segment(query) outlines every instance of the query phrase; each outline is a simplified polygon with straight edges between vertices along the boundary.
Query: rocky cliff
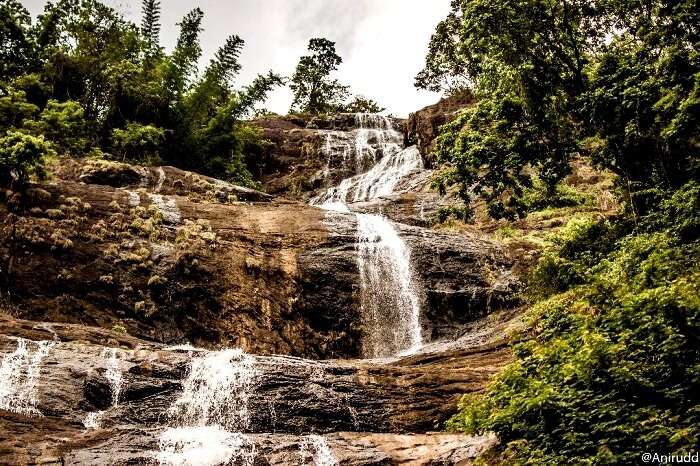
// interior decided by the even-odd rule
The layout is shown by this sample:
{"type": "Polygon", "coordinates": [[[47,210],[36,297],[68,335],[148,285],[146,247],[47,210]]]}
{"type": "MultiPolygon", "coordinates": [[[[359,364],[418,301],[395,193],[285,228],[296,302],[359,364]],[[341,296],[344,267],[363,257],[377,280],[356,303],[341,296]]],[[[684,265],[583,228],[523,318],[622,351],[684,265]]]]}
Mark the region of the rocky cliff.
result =
{"type": "MultiPolygon", "coordinates": [[[[187,342],[206,347],[237,346],[256,353],[293,355],[316,358],[356,356],[362,327],[357,311],[356,217],[340,214],[330,223],[322,210],[297,202],[270,199],[265,194],[237,188],[168,167],[145,169],[109,163],[65,161],[50,182],[35,186],[0,213],[3,226],[0,250],[7,300],[16,315],[34,320],[75,323],[121,329],[132,335],[169,344],[187,342]],[[238,201],[242,197],[256,200],[252,202],[238,201]]],[[[403,226],[400,231],[414,251],[414,267],[423,283],[424,326],[431,339],[455,334],[465,322],[511,303],[514,279],[509,271],[511,264],[495,245],[475,235],[457,236],[403,226]]]]}
{"type": "Polygon", "coordinates": [[[439,433],[462,394],[482,390],[488,379],[510,359],[507,336],[520,322],[513,263],[498,244],[478,232],[447,233],[427,228],[428,218],[444,201],[428,188],[431,175],[415,148],[404,148],[403,121],[377,116],[343,114],[321,119],[289,117],[258,122],[272,143],[263,193],[171,167],[141,167],[109,161],[62,159],[52,164],[50,180],[34,184],[22,193],[5,192],[0,203],[0,285],[3,297],[0,324],[0,464],[69,464],[392,465],[470,464],[476,455],[495,444],[496,438],[439,433]],[[359,359],[375,326],[402,325],[408,304],[416,313],[419,345],[375,359],[359,359]],[[397,289],[381,289],[383,280],[397,289]]]}
{"type": "Polygon", "coordinates": [[[465,91],[442,99],[438,103],[428,106],[409,115],[406,125],[406,138],[408,143],[417,145],[428,167],[433,167],[435,161],[433,153],[435,139],[439,134],[439,130],[441,126],[451,121],[455,118],[459,111],[471,106],[475,101],[471,93],[465,91]]]}

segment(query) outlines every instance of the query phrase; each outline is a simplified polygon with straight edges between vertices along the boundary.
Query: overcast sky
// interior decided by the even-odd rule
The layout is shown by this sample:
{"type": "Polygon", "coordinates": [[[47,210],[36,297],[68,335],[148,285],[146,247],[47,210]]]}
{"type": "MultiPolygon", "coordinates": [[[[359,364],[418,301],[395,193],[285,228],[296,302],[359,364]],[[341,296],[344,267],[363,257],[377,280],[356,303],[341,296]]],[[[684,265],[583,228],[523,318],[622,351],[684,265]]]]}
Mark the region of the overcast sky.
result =
{"type": "MultiPolygon", "coordinates": [[[[270,69],[287,76],[291,75],[300,55],[305,53],[308,40],[313,37],[325,37],[336,42],[336,48],[344,61],[335,76],[342,82],[350,85],[353,92],[375,99],[391,113],[402,116],[438,100],[437,94],[416,90],[413,86],[413,77],[421,69],[430,36],[436,25],[449,12],[449,0],[176,0],[161,0],[161,42],[169,51],[174,46],[178,32],[176,24],[186,12],[199,5],[204,12],[202,43],[204,64],[229,34],[237,34],[246,41],[241,58],[243,69],[237,81],[241,85],[246,84],[256,75],[270,69]]],[[[289,88],[276,90],[265,104],[266,108],[279,113],[287,113],[292,99],[289,88]]],[[[140,22],[140,2],[135,0],[103,0],[135,22],[140,22]]],[[[42,11],[45,0],[21,0],[34,16],[42,11]]]]}

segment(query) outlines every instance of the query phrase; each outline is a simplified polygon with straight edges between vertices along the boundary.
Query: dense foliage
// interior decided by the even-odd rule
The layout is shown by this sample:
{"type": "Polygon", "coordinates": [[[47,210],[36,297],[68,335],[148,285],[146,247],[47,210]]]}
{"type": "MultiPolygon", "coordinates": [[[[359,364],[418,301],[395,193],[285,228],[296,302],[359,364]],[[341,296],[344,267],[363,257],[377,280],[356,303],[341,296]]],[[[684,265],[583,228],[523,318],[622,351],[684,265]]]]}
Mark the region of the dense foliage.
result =
{"type": "Polygon", "coordinates": [[[645,217],[636,225],[623,219],[572,222],[533,272],[532,288],[545,298],[531,310],[532,334],[514,347],[516,360],[497,376],[486,395],[466,396],[461,402],[461,412],[450,421],[450,427],[471,432],[496,431],[505,443],[507,464],[640,464],[642,452],[688,453],[700,444],[700,267],[700,185],[692,181],[666,200],[656,212],[645,217]]]}
{"type": "Polygon", "coordinates": [[[364,113],[378,113],[384,110],[378,103],[373,100],[358,95],[347,101],[350,95],[349,86],[341,84],[338,80],[330,76],[342,62],[342,58],[337,54],[334,42],[324,38],[313,38],[309,41],[308,49],[311,53],[300,58],[290,82],[294,97],[290,111],[316,115],[337,112],[364,113]]]}
{"type": "Polygon", "coordinates": [[[696,0],[639,2],[623,0],[605,1],[558,1],[454,0],[451,14],[438,28],[432,40],[425,68],[417,78],[417,86],[431,89],[446,88],[445,82],[457,79],[462,86],[470,86],[479,101],[443,130],[436,153],[444,167],[437,181],[442,188],[455,183],[467,204],[473,194],[484,196],[494,217],[514,218],[525,214],[519,200],[536,176],[552,189],[568,172],[570,158],[577,155],[589,156],[600,166],[616,172],[635,209],[646,209],[651,201],[658,203],[660,191],[672,191],[698,175],[698,116],[700,109],[699,9],[696,0]]]}
{"type": "MultiPolygon", "coordinates": [[[[48,3],[35,23],[18,0],[0,0],[0,129],[5,152],[16,146],[17,138],[24,137],[23,147],[35,140],[33,154],[40,148],[77,156],[92,154],[143,163],[167,163],[252,185],[250,170],[255,168],[255,155],[262,152],[261,134],[244,121],[272,88],[282,84],[282,78],[274,73],[261,75],[248,85],[236,90],[231,83],[241,68],[238,60],[244,41],[236,35],[229,36],[201,74],[196,71],[201,54],[199,39],[203,14],[197,7],[181,19],[179,37],[172,53],[165,53],[159,42],[160,22],[160,3],[156,0],[144,0],[141,27],[127,21],[116,11],[96,0],[60,0],[48,3]]],[[[3,161],[3,177],[10,179],[29,172],[26,168],[10,167],[3,161]]],[[[20,159],[37,167],[42,159],[33,156],[20,159]]]]}
{"type": "Polygon", "coordinates": [[[532,325],[514,347],[515,360],[494,380],[485,394],[465,397],[450,427],[469,432],[495,431],[502,440],[501,460],[507,464],[640,464],[642,452],[688,453],[700,444],[700,241],[699,129],[700,102],[700,8],[696,1],[562,1],[454,0],[451,14],[438,28],[430,44],[426,67],[417,78],[418,87],[451,90],[455,83],[472,89],[478,101],[443,128],[436,148],[441,170],[436,184],[443,189],[455,184],[467,206],[478,196],[485,199],[492,217],[513,219],[547,206],[548,201],[576,201],[562,198],[560,181],[569,171],[571,158],[583,156],[615,174],[623,208],[616,218],[572,221],[554,240],[529,277],[532,325]]]}

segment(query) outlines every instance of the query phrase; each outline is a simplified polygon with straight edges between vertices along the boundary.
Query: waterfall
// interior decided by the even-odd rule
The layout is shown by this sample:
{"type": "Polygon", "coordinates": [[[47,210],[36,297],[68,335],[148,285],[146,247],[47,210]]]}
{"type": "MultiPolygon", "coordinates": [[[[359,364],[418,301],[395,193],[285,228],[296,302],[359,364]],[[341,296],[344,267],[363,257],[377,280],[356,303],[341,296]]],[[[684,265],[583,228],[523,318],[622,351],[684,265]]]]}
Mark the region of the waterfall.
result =
{"type": "Polygon", "coordinates": [[[307,456],[311,456],[314,466],[338,466],[338,462],[333,455],[324,437],[314,434],[307,437],[301,445],[300,451],[301,461],[307,461],[307,456]]]}
{"type": "MultiPolygon", "coordinates": [[[[105,376],[110,384],[111,400],[111,407],[115,407],[118,405],[123,385],[123,377],[119,362],[117,355],[117,351],[114,347],[110,349],[106,348],[102,352],[102,357],[107,358],[108,362],[105,376]]],[[[101,419],[105,412],[104,410],[88,413],[83,422],[84,426],[89,429],[94,429],[99,428],[101,419]]]]}
{"type": "Polygon", "coordinates": [[[357,173],[360,173],[362,166],[366,163],[375,164],[378,159],[382,157],[400,150],[403,139],[402,134],[395,130],[391,121],[388,117],[375,114],[359,113],[355,115],[355,123],[358,128],[354,130],[355,135],[355,139],[354,143],[356,156],[356,162],[358,169],[357,173]]]}
{"type": "Polygon", "coordinates": [[[159,441],[160,451],[156,454],[156,459],[160,465],[177,466],[213,466],[233,464],[241,464],[245,466],[253,466],[255,458],[255,444],[243,434],[228,432],[217,425],[182,428],[169,428],[160,435],[159,441]]]}
{"type": "Polygon", "coordinates": [[[386,156],[378,163],[371,168],[368,172],[345,179],[337,186],[332,187],[312,200],[312,204],[325,206],[347,202],[358,202],[367,201],[393,193],[396,186],[406,175],[423,168],[422,158],[416,146],[412,146],[386,156]]]}
{"type": "Polygon", "coordinates": [[[250,417],[248,405],[258,375],[253,357],[236,348],[212,352],[205,352],[192,358],[189,371],[181,393],[168,410],[171,426],[160,435],[160,450],[156,454],[157,461],[163,465],[186,466],[205,466],[223,464],[236,460],[247,466],[253,464],[255,457],[255,443],[243,433],[250,428],[250,417]]]}
{"type": "Polygon", "coordinates": [[[54,343],[50,341],[42,341],[36,342],[18,337],[16,351],[4,355],[0,367],[0,409],[26,415],[43,416],[36,407],[38,402],[36,380],[40,372],[42,359],[46,356],[54,343]]]}
{"type": "MultiPolygon", "coordinates": [[[[364,357],[386,357],[413,352],[419,348],[422,342],[420,320],[420,289],[413,276],[410,261],[410,251],[391,222],[382,215],[357,213],[357,261],[360,274],[360,305],[365,327],[362,352],[364,357]]],[[[367,201],[393,193],[401,180],[411,173],[424,167],[419,150],[414,146],[403,149],[389,118],[371,114],[356,114],[355,146],[356,158],[369,153],[374,157],[378,149],[382,151],[382,158],[366,172],[344,179],[336,186],[328,188],[324,193],[312,199],[310,203],[326,210],[336,212],[351,213],[351,208],[347,203],[367,201]],[[374,145],[369,145],[370,135],[374,141],[374,145]],[[392,135],[391,139],[387,139],[386,134],[392,135]]]]}
{"type": "Polygon", "coordinates": [[[400,151],[403,143],[403,134],[394,128],[390,118],[380,115],[359,113],[354,116],[356,128],[349,131],[329,130],[319,130],[324,139],[320,149],[326,158],[326,164],[322,172],[324,177],[328,178],[333,166],[347,167],[350,163],[355,174],[360,174],[373,165],[387,156],[400,151]]]}
{"type": "Polygon", "coordinates": [[[416,350],[421,343],[420,310],[418,294],[411,272],[409,250],[389,220],[379,215],[357,214],[358,226],[357,259],[360,273],[361,295],[361,314],[369,329],[363,343],[363,355],[368,358],[393,356],[397,354],[416,350]]]}

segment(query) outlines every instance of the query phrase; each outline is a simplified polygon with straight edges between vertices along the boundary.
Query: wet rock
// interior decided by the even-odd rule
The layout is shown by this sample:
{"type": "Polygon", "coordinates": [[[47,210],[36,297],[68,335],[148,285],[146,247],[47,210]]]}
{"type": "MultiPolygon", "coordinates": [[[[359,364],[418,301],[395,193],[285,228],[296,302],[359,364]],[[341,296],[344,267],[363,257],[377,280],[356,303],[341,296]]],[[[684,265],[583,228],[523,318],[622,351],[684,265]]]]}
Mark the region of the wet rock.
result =
{"type": "MultiPolygon", "coordinates": [[[[463,464],[494,444],[494,437],[467,437],[462,435],[425,433],[439,427],[453,413],[461,394],[481,390],[493,374],[510,359],[502,327],[510,322],[510,316],[491,321],[483,330],[483,337],[477,342],[464,341],[456,348],[434,347],[414,356],[391,360],[312,361],[288,357],[255,356],[253,366],[255,374],[246,407],[251,417],[250,428],[243,433],[257,446],[256,464],[305,464],[310,433],[321,434],[339,464],[463,464]]],[[[84,337],[94,341],[103,338],[104,330],[69,324],[53,324],[56,336],[64,341],[54,343],[37,372],[34,406],[40,415],[26,416],[0,410],[0,450],[9,464],[25,464],[43,457],[63,458],[66,464],[144,464],[158,449],[158,435],[171,425],[168,410],[180,393],[192,358],[201,354],[196,351],[169,349],[143,341],[134,343],[134,349],[116,349],[116,360],[123,379],[118,405],[110,405],[109,381],[103,375],[112,362],[103,346],[71,340],[84,337]],[[87,428],[82,425],[88,414],[102,409],[98,428],[87,428]]],[[[45,331],[35,323],[2,317],[3,329],[0,338],[0,354],[14,351],[18,337],[36,336],[45,331]]]]}
{"type": "MultiPolygon", "coordinates": [[[[382,466],[399,465],[422,466],[451,465],[470,466],[477,455],[493,447],[496,439],[492,436],[480,436],[472,437],[454,434],[435,434],[405,435],[362,433],[338,433],[322,437],[327,450],[337,463],[346,466],[382,466]]],[[[82,465],[105,464],[109,461],[110,465],[153,464],[158,445],[152,431],[120,430],[111,433],[111,438],[69,453],[64,457],[67,464],[82,465]]],[[[245,437],[255,448],[252,464],[256,466],[306,466],[310,464],[326,464],[316,461],[318,453],[311,437],[280,434],[256,434],[245,437]]]]}
{"type": "Polygon", "coordinates": [[[441,99],[438,103],[428,106],[409,115],[406,125],[406,138],[408,143],[417,145],[428,168],[432,168],[435,162],[432,152],[434,148],[434,140],[439,134],[439,130],[442,125],[453,120],[461,110],[462,110],[474,104],[474,97],[469,92],[465,92],[441,99]]]}
{"type": "MultiPolygon", "coordinates": [[[[35,320],[79,323],[123,330],[138,337],[165,343],[189,342],[202,346],[240,346],[249,351],[266,354],[287,354],[315,358],[357,356],[363,331],[358,311],[357,226],[355,215],[329,216],[325,211],[300,203],[285,201],[223,204],[168,194],[167,175],[159,194],[143,195],[102,185],[89,185],[60,179],[42,186],[52,197],[46,206],[62,213],[57,218],[40,218],[29,215],[2,216],[0,251],[4,282],[0,284],[7,290],[18,315],[35,320]]],[[[423,281],[423,320],[429,340],[445,336],[447,332],[431,330],[451,326],[453,334],[460,324],[505,305],[514,291],[508,260],[494,245],[475,235],[447,235],[428,230],[407,228],[400,231],[415,253],[415,267],[423,281]]]]}

